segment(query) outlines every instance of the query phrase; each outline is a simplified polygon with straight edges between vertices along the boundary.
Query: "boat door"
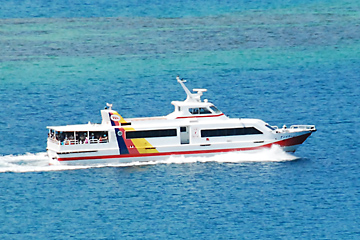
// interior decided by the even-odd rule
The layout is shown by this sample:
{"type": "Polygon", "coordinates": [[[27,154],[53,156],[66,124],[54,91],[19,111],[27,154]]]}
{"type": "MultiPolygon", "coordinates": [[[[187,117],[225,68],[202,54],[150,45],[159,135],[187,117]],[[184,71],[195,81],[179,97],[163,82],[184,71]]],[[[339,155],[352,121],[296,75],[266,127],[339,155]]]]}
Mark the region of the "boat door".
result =
{"type": "Polygon", "coordinates": [[[181,144],[189,144],[189,126],[182,126],[184,127],[180,127],[180,134],[181,144]]]}

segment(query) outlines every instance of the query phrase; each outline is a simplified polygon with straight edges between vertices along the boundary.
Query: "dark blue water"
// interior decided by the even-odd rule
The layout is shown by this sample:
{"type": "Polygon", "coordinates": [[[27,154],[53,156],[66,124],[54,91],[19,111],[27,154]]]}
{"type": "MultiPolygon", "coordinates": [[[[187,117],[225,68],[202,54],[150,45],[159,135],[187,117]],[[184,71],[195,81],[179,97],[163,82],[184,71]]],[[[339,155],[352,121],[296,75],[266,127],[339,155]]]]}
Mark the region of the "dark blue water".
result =
{"type": "Polygon", "coordinates": [[[0,179],[0,239],[295,239],[360,239],[360,204],[359,157],[360,83],[359,79],[360,55],[360,7],[357,1],[318,1],[182,1],[163,3],[159,1],[70,1],[0,1],[0,179]],[[177,75],[187,79],[189,88],[208,88],[204,95],[228,116],[260,118],[272,125],[315,124],[318,130],[291,156],[275,149],[249,154],[225,154],[210,158],[173,158],[148,164],[129,164],[90,168],[86,166],[72,167],[47,166],[46,149],[47,126],[94,122],[100,122],[99,110],[109,101],[125,117],[166,115],[174,109],[170,101],[184,99],[185,95],[175,79],[177,75]]]}

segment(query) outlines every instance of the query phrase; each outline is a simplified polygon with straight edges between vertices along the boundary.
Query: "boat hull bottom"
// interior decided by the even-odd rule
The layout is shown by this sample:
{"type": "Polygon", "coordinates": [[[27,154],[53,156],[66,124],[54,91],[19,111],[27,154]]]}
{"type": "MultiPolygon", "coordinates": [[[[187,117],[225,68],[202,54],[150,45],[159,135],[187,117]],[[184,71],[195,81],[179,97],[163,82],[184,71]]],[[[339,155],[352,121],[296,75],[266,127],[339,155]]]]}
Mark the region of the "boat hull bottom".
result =
{"type": "Polygon", "coordinates": [[[295,153],[295,152],[297,149],[301,144],[297,145],[289,146],[283,146],[282,149],[283,151],[291,153],[295,153]]]}

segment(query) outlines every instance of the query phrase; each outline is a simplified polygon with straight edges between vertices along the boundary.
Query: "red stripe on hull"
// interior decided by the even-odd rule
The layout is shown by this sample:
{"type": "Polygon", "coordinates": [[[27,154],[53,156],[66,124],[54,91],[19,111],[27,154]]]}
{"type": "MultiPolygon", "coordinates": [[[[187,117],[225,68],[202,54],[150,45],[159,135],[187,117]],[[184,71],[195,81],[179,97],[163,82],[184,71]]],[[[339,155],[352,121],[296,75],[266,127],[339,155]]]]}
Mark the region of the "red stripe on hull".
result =
{"type": "Polygon", "coordinates": [[[97,156],[76,157],[62,158],[58,158],[58,161],[66,161],[87,160],[104,159],[127,158],[149,157],[156,156],[160,156],[181,155],[194,154],[217,153],[223,153],[237,151],[244,151],[255,150],[265,148],[269,148],[273,145],[278,145],[282,147],[298,145],[303,143],[311,134],[311,132],[302,135],[287,139],[282,140],[275,142],[259,146],[254,147],[242,148],[224,149],[204,150],[192,151],[170,152],[156,153],[134,154],[115,155],[97,156]]]}

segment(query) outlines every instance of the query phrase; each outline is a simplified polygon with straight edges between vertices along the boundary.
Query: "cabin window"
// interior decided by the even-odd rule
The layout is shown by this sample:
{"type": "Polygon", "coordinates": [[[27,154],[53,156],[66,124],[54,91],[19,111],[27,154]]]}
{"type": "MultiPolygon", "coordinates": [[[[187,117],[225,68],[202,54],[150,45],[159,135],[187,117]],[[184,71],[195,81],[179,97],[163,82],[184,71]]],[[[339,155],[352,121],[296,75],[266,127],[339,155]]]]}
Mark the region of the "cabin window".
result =
{"type": "Polygon", "coordinates": [[[192,114],[211,114],[211,111],[209,109],[205,108],[189,108],[189,112],[192,114]]]}
{"type": "Polygon", "coordinates": [[[59,132],[58,136],[57,134],[59,141],[60,141],[62,145],[71,145],[76,144],[74,132],[59,132]]]}
{"type": "Polygon", "coordinates": [[[218,114],[222,112],[214,106],[210,106],[210,109],[216,114],[218,114]]]}
{"type": "Polygon", "coordinates": [[[126,137],[127,139],[144,138],[151,138],[166,137],[170,137],[177,136],[177,132],[176,129],[163,129],[161,130],[152,130],[134,131],[126,131],[126,137]]]}
{"type": "Polygon", "coordinates": [[[87,139],[88,135],[87,137],[88,132],[75,132],[76,136],[76,138],[77,142],[81,144],[88,143],[88,137],[87,139]]]}
{"type": "Polygon", "coordinates": [[[108,143],[108,132],[106,131],[90,131],[89,134],[90,137],[89,142],[90,144],[103,143],[108,143]]]}
{"type": "Polygon", "coordinates": [[[54,131],[56,130],[50,129],[49,130],[48,138],[54,140],[58,140],[58,133],[56,132],[54,131]]]}
{"type": "Polygon", "coordinates": [[[216,129],[211,129],[201,130],[201,137],[218,137],[231,136],[246,135],[259,134],[263,134],[262,132],[257,129],[253,127],[247,127],[243,128],[236,128],[216,129]]]}

